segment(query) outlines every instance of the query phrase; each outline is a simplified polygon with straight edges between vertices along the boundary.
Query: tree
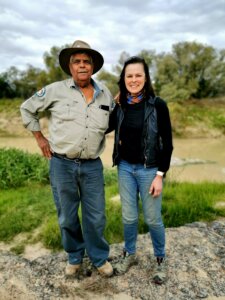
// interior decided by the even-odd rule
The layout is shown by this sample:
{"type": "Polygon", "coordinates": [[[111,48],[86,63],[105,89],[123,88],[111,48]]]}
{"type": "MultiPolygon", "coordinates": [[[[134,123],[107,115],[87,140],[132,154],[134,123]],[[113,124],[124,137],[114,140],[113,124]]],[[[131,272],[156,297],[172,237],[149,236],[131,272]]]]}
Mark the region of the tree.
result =
{"type": "Polygon", "coordinates": [[[121,72],[124,64],[126,60],[130,57],[130,54],[128,52],[124,51],[120,54],[120,56],[118,62],[118,64],[117,65],[113,67],[113,72],[118,75],[120,75],[121,72]]]}
{"type": "Polygon", "coordinates": [[[118,64],[113,67],[113,73],[111,73],[103,69],[97,74],[97,79],[104,82],[114,96],[118,93],[119,88],[118,87],[119,74],[121,73],[124,63],[130,56],[128,52],[123,51],[120,56],[118,62],[118,64]]]}
{"type": "Polygon", "coordinates": [[[3,98],[13,98],[15,96],[15,92],[12,88],[8,81],[7,75],[6,71],[5,73],[0,74],[0,99],[3,98]]]}
{"type": "Polygon", "coordinates": [[[179,67],[179,76],[184,79],[184,84],[186,84],[188,89],[193,97],[198,98],[203,97],[207,95],[206,91],[208,86],[210,82],[210,71],[211,65],[216,58],[216,52],[214,48],[210,46],[205,46],[201,44],[195,42],[191,43],[186,42],[184,43],[179,43],[173,46],[174,55],[179,67]]]}
{"type": "Polygon", "coordinates": [[[206,74],[210,79],[207,85],[207,91],[205,87],[204,86],[204,91],[209,95],[212,97],[223,96],[225,95],[225,49],[216,52],[217,54],[217,58],[213,63],[210,68],[210,74],[206,74]]]}
{"type": "MultiPolygon", "coordinates": [[[[181,42],[173,45],[171,53],[161,53],[156,55],[154,50],[143,49],[138,55],[144,58],[149,67],[151,76],[156,93],[169,101],[177,101],[181,102],[191,98],[216,97],[225,95],[225,48],[219,51],[210,46],[205,45],[195,42],[181,42]]],[[[42,70],[29,65],[25,71],[19,71],[15,66],[10,67],[7,72],[0,74],[0,98],[7,97],[11,98],[16,97],[26,98],[32,95],[35,91],[52,82],[63,80],[69,77],[60,69],[58,57],[61,49],[69,47],[67,44],[61,47],[53,46],[49,52],[45,52],[43,56],[46,70],[42,70]]],[[[114,96],[118,91],[118,84],[119,76],[126,60],[131,56],[128,52],[123,51],[120,56],[117,63],[110,72],[103,69],[96,75],[97,79],[104,82],[108,87],[114,96]]]]}
{"type": "Polygon", "coordinates": [[[19,70],[15,67],[10,67],[7,73],[8,81],[12,90],[14,91],[14,97],[19,97],[25,99],[29,97],[36,91],[41,88],[46,81],[46,72],[38,68],[33,67],[32,65],[28,65],[26,70],[22,71],[19,70]]]}
{"type": "Polygon", "coordinates": [[[65,48],[70,47],[69,45],[64,45],[66,46],[59,47],[53,46],[50,50],[50,52],[45,52],[43,56],[44,61],[47,71],[47,72],[48,80],[47,78],[48,83],[49,83],[62,80],[69,77],[62,71],[62,70],[59,64],[59,54],[61,50],[65,48]]]}
{"type": "Polygon", "coordinates": [[[118,80],[118,76],[115,75],[111,73],[106,71],[103,68],[97,75],[97,79],[100,81],[104,82],[104,83],[108,88],[112,94],[113,95],[115,96],[118,92],[118,86],[117,84],[118,80]]]}
{"type": "Polygon", "coordinates": [[[156,69],[156,55],[154,50],[143,50],[137,55],[141,57],[142,57],[145,61],[149,68],[150,76],[152,81],[154,82],[154,78],[157,70],[156,69]]]}
{"type": "Polygon", "coordinates": [[[27,70],[25,71],[20,72],[20,79],[15,82],[17,89],[20,94],[20,98],[21,97],[25,99],[32,96],[35,92],[42,88],[47,82],[47,75],[46,71],[39,69],[41,68],[36,68],[31,65],[28,65],[27,70]]]}
{"type": "Polygon", "coordinates": [[[192,98],[190,97],[198,98],[215,96],[222,92],[221,88],[221,84],[224,83],[224,56],[223,50],[220,54],[220,64],[219,62],[217,52],[213,47],[194,42],[183,42],[173,45],[172,52],[171,54],[162,54],[157,56],[156,64],[157,72],[155,79],[155,84],[157,92],[163,97],[171,101],[182,101],[192,98]],[[220,81],[216,83],[214,79],[219,77],[220,81]]]}

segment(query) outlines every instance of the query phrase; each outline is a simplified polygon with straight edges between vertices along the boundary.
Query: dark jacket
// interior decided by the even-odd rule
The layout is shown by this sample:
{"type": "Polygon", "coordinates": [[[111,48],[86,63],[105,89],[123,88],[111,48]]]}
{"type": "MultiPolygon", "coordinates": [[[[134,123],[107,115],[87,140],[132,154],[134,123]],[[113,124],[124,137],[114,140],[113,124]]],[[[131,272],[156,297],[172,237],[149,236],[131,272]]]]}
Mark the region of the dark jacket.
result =
{"type": "MultiPolygon", "coordinates": [[[[173,148],[172,141],[172,135],[171,124],[170,120],[169,111],[165,101],[158,97],[151,98],[145,102],[144,124],[143,129],[141,142],[142,144],[142,149],[144,149],[145,167],[158,167],[158,170],[164,172],[168,171],[170,164],[171,157],[173,148]]],[[[107,133],[115,129],[114,147],[113,154],[113,165],[117,165],[120,159],[118,148],[120,137],[119,135],[121,126],[124,116],[124,112],[121,106],[117,104],[114,109],[110,117],[109,128],[107,131],[107,133]]]]}

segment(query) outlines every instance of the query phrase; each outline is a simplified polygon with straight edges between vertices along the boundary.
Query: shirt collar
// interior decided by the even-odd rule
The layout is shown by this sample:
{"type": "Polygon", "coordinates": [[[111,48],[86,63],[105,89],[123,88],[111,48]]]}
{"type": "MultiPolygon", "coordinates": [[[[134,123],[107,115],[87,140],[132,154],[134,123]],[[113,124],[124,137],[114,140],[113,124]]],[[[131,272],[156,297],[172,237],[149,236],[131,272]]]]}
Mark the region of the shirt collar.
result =
{"type": "MultiPolygon", "coordinates": [[[[78,86],[74,81],[72,77],[68,79],[69,81],[69,85],[70,89],[72,87],[78,90],[79,90],[79,87],[78,86]]],[[[91,78],[91,83],[96,91],[100,92],[102,89],[100,89],[100,88],[96,81],[91,78]]]]}
{"type": "MultiPolygon", "coordinates": [[[[104,91],[101,89],[100,88],[96,81],[92,78],[91,79],[91,84],[93,85],[94,89],[94,100],[99,94],[100,93],[104,91]]],[[[69,87],[72,88],[76,88],[74,89],[79,90],[79,87],[78,86],[74,81],[72,77],[69,80],[69,87]]]]}

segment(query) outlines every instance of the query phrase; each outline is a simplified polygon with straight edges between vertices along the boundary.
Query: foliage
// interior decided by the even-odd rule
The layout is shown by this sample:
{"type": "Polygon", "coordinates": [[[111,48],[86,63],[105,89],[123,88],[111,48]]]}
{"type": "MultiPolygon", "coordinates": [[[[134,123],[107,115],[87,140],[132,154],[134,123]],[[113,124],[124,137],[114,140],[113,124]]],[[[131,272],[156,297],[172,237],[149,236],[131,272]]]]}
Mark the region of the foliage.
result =
{"type": "Polygon", "coordinates": [[[7,77],[7,73],[5,72],[1,74],[0,75],[0,99],[3,98],[11,98],[15,97],[15,92],[12,88],[9,82],[7,77]]]}
{"type": "Polygon", "coordinates": [[[108,88],[114,97],[118,92],[118,85],[117,87],[118,78],[117,76],[108,72],[103,69],[97,75],[97,79],[105,84],[108,88]]]}
{"type": "Polygon", "coordinates": [[[50,52],[45,52],[43,57],[45,65],[47,69],[47,80],[45,84],[50,83],[55,81],[59,81],[68,78],[68,74],[67,76],[64,71],[61,68],[59,64],[59,54],[61,50],[65,48],[70,47],[70,45],[65,45],[61,47],[59,47],[53,46],[50,50],[50,52]]]}
{"type": "Polygon", "coordinates": [[[214,130],[215,129],[219,130],[220,134],[225,134],[225,103],[224,98],[217,98],[214,100],[210,99],[192,100],[187,101],[184,105],[174,102],[168,104],[170,112],[171,120],[174,136],[178,137],[179,136],[185,137],[188,136],[190,137],[190,133],[186,132],[187,128],[196,128],[198,136],[203,136],[209,134],[210,130],[214,130]]]}
{"type": "Polygon", "coordinates": [[[118,60],[118,64],[114,66],[113,67],[113,72],[117,74],[118,76],[121,73],[122,69],[123,66],[125,62],[130,56],[130,54],[128,52],[124,51],[120,54],[120,56],[118,60]]]}
{"type": "MultiPolygon", "coordinates": [[[[153,80],[156,92],[168,101],[174,101],[183,102],[192,98],[199,99],[203,97],[216,97],[225,95],[225,48],[219,51],[210,46],[195,42],[181,42],[173,45],[171,53],[164,53],[156,54],[154,50],[144,49],[137,54],[145,59],[150,69],[150,73],[153,80]]],[[[12,98],[16,97],[27,98],[31,96],[35,91],[52,82],[62,80],[68,77],[60,68],[58,59],[59,53],[63,48],[69,47],[69,45],[65,45],[61,47],[53,46],[50,51],[44,53],[43,58],[46,69],[42,70],[29,65],[25,71],[19,71],[16,67],[12,66],[7,72],[0,74],[0,99],[6,97],[12,98]]],[[[120,56],[116,65],[112,67],[113,72],[111,73],[103,69],[97,74],[97,78],[105,83],[114,96],[118,91],[117,81],[124,63],[130,56],[129,52],[123,51],[120,56]]]]}
{"type": "Polygon", "coordinates": [[[27,70],[23,71],[18,70],[16,67],[10,67],[8,71],[8,72],[5,73],[6,80],[10,88],[14,95],[10,98],[19,97],[25,99],[29,97],[36,91],[42,87],[43,83],[45,83],[46,82],[47,74],[45,71],[38,68],[33,67],[32,65],[28,65],[27,70]]]}
{"type": "Polygon", "coordinates": [[[29,154],[23,151],[11,148],[10,149],[0,148],[0,188],[3,189],[14,188],[22,186],[33,181],[43,183],[49,182],[48,170],[48,166],[47,161],[43,157],[38,154],[29,154]]]}
{"type": "Polygon", "coordinates": [[[52,82],[62,80],[68,77],[61,69],[59,65],[58,56],[60,51],[69,45],[67,45],[60,47],[55,47],[55,46],[50,49],[50,53],[45,52],[43,56],[44,62],[46,66],[46,70],[41,70],[40,68],[36,68],[31,65],[28,65],[26,70],[21,71],[14,66],[10,67],[7,72],[0,74],[0,85],[1,89],[0,94],[0,99],[5,97],[10,98],[18,97],[26,99],[33,95],[36,91],[40,89],[44,86],[52,82]]]}
{"type": "Polygon", "coordinates": [[[160,96],[168,102],[172,102],[173,101],[181,103],[189,99],[190,97],[190,93],[187,88],[182,88],[184,87],[178,88],[177,85],[173,82],[163,85],[160,91],[160,96]]]}
{"type": "Polygon", "coordinates": [[[156,90],[161,96],[170,101],[184,101],[189,99],[192,97],[196,98],[213,97],[223,95],[225,91],[222,87],[225,76],[225,63],[222,51],[218,53],[213,47],[194,42],[184,42],[173,45],[172,53],[158,56],[157,61],[157,69],[158,71],[155,80],[156,90]],[[217,77],[217,83],[215,80],[217,77]]]}

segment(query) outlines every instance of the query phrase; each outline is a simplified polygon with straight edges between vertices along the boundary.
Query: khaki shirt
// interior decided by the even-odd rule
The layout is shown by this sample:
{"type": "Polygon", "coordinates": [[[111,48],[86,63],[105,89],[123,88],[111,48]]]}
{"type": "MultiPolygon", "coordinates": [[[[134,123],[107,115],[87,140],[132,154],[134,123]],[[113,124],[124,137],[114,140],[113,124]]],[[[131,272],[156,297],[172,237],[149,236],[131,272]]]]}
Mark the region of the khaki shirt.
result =
{"type": "Polygon", "coordinates": [[[47,111],[50,113],[49,122],[49,142],[52,150],[57,153],[66,155],[71,158],[94,159],[98,157],[103,152],[105,145],[105,132],[108,127],[109,116],[113,107],[113,97],[107,88],[103,85],[92,80],[95,91],[93,99],[91,103],[87,104],[84,96],[80,89],[75,84],[72,78],[53,83],[45,87],[23,103],[20,108],[24,126],[31,131],[41,131],[38,114],[40,112],[47,111]]]}

